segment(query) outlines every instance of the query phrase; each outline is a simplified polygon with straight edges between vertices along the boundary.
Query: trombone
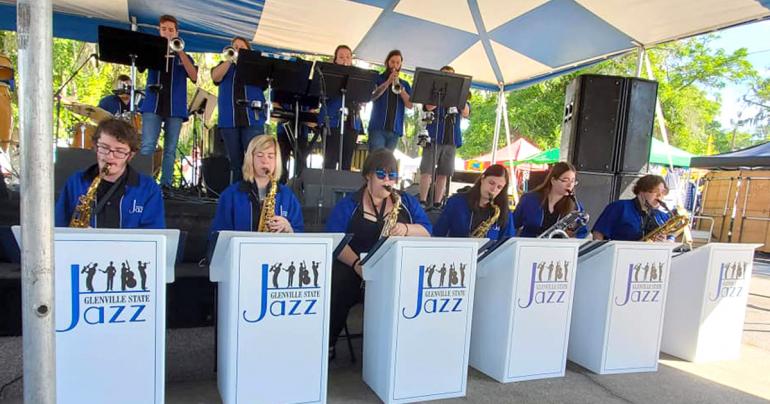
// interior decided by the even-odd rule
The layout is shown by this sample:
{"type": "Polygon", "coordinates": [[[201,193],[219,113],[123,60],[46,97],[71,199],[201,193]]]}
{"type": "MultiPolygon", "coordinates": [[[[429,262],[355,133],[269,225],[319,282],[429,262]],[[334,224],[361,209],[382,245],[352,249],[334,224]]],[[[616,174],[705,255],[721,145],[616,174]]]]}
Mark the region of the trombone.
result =
{"type": "Polygon", "coordinates": [[[224,61],[232,63],[237,63],[238,53],[238,52],[235,48],[231,46],[227,46],[222,50],[221,54],[224,61]]]}

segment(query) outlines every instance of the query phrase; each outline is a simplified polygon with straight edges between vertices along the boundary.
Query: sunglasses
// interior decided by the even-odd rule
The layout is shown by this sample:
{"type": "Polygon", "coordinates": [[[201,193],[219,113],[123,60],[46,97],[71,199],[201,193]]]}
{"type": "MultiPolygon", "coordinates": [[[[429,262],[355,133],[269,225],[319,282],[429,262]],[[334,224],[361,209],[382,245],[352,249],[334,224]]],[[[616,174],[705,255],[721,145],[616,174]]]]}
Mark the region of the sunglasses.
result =
{"type": "Polygon", "coordinates": [[[386,172],[386,170],[381,168],[379,168],[375,170],[375,174],[377,178],[381,180],[385,180],[387,176],[390,180],[396,181],[399,177],[398,171],[394,171],[386,172]]]}

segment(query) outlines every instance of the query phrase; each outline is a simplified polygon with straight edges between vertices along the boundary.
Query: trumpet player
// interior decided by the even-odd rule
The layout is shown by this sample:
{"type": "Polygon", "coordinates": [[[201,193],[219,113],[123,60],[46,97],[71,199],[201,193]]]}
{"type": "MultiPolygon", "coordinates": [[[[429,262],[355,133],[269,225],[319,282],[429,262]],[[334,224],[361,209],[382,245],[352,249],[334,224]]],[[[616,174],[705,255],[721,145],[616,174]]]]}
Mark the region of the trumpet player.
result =
{"type": "MultiPolygon", "coordinates": [[[[660,201],[667,193],[668,189],[663,177],[650,174],[639,178],[633,188],[634,198],[616,201],[607,205],[595,223],[592,232],[594,239],[599,240],[613,240],[636,241],[641,240],[645,234],[649,233],[668,221],[670,214],[660,209],[663,207],[660,201]]],[[[666,241],[666,235],[661,234],[654,241],[666,241]]]]}
{"type": "Polygon", "coordinates": [[[497,220],[489,224],[485,237],[494,240],[514,236],[513,217],[508,205],[508,189],[510,178],[508,170],[503,165],[495,164],[487,168],[474,184],[468,192],[456,194],[449,198],[446,205],[434,227],[433,235],[441,237],[469,237],[475,229],[494,218],[494,211],[497,210],[497,220]],[[491,205],[496,205],[496,209],[491,205]]]}
{"type": "Polygon", "coordinates": [[[82,196],[86,195],[98,176],[102,178],[96,183],[96,192],[92,201],[87,201],[90,219],[87,225],[93,228],[139,228],[160,229],[165,228],[164,206],[160,188],[153,179],[134,170],[129,164],[139,147],[138,135],[131,124],[121,119],[112,118],[102,121],[97,127],[92,138],[96,155],[96,164],[75,173],[69,177],[56,202],[55,209],[55,227],[67,227],[75,211],[80,205],[82,196]]]}
{"type": "MultiPolygon", "coordinates": [[[[578,183],[576,179],[576,169],[572,164],[565,162],[558,162],[548,172],[544,181],[533,190],[523,195],[513,214],[514,226],[517,230],[520,237],[536,237],[552,226],[563,217],[573,211],[583,211],[583,206],[574,198],[574,190],[578,183]]],[[[585,238],[589,232],[585,225],[581,225],[574,229],[567,229],[566,232],[570,237],[585,238]]]]}
{"type": "Polygon", "coordinates": [[[144,155],[150,155],[155,152],[162,124],[164,129],[164,136],[161,182],[161,187],[168,187],[172,184],[174,163],[178,141],[182,123],[188,119],[187,102],[187,78],[196,83],[198,70],[191,57],[184,52],[183,47],[184,42],[178,37],[178,22],[175,17],[168,15],[162,15],[159,22],[159,34],[169,41],[168,69],[162,70],[148,70],[147,83],[144,100],[141,108],[142,116],[142,137],[140,153],[144,155]]]}
{"type": "Polygon", "coordinates": [[[231,45],[223,50],[223,60],[210,71],[213,83],[219,87],[218,100],[218,128],[224,142],[230,163],[231,175],[231,184],[240,181],[242,177],[243,156],[250,141],[258,135],[264,134],[264,126],[266,119],[266,109],[264,93],[262,87],[242,84],[236,74],[237,53],[243,49],[250,50],[250,44],[245,38],[237,37],[231,41],[231,45]]]}
{"type": "Polygon", "coordinates": [[[398,50],[391,50],[385,60],[386,70],[379,76],[372,100],[373,104],[368,128],[369,138],[369,151],[384,148],[394,151],[400,138],[403,134],[405,109],[413,107],[410,98],[411,88],[408,82],[398,77],[403,61],[402,53],[398,50]]]}

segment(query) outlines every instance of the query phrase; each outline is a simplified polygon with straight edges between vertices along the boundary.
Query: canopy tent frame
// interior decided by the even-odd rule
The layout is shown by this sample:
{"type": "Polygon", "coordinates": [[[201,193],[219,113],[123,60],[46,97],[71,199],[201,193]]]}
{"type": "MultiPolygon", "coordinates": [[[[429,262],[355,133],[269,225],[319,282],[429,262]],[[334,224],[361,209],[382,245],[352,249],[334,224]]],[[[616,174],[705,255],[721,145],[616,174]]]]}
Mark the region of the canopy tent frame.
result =
{"type": "Polygon", "coordinates": [[[19,95],[19,123],[21,158],[20,198],[22,298],[23,394],[25,402],[51,404],[56,403],[56,371],[54,307],[54,288],[53,175],[53,139],[51,132],[53,127],[52,54],[52,25],[53,17],[52,0],[19,0],[17,4],[19,95]]]}

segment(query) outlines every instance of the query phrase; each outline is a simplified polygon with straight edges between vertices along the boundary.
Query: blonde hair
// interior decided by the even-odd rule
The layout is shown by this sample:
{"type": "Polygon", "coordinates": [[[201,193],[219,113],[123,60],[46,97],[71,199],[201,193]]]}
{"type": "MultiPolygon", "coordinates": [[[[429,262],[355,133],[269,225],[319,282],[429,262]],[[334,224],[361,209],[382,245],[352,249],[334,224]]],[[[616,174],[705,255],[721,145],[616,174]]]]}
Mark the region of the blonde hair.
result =
{"type": "Polygon", "coordinates": [[[283,168],[280,147],[276,138],[269,135],[258,135],[249,142],[244,158],[242,169],[243,177],[245,181],[250,182],[254,181],[253,155],[255,152],[262,151],[274,146],[275,154],[275,166],[273,172],[273,177],[277,180],[281,177],[283,168]]]}

